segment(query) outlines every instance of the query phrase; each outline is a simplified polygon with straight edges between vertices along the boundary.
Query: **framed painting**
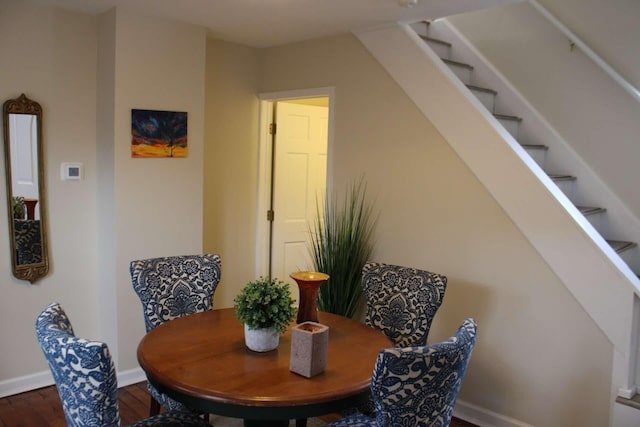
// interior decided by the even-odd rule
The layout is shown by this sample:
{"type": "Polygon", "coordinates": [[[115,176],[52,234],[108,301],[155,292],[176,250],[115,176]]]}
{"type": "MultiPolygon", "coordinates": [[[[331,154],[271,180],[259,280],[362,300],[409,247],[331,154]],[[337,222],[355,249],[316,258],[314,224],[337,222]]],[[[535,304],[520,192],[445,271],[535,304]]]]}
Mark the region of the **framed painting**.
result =
{"type": "Polygon", "coordinates": [[[187,123],[187,112],[182,112],[132,109],[131,118],[131,149],[132,157],[142,158],[153,157],[186,157],[188,152],[187,123]]]}

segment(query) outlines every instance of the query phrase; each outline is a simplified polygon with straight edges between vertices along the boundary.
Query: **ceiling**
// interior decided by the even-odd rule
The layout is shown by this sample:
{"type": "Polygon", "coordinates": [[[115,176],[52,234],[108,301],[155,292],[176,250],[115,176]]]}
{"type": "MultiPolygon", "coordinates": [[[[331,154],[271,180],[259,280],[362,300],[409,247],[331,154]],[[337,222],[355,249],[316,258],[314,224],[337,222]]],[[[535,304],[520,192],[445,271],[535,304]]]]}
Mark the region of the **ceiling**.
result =
{"type": "Polygon", "coordinates": [[[343,33],[398,21],[409,22],[431,19],[512,2],[518,0],[418,0],[418,4],[411,8],[399,6],[398,0],[34,0],[35,2],[91,14],[99,14],[117,6],[135,12],[171,18],[206,27],[212,36],[224,40],[257,48],[268,47],[343,33]]]}

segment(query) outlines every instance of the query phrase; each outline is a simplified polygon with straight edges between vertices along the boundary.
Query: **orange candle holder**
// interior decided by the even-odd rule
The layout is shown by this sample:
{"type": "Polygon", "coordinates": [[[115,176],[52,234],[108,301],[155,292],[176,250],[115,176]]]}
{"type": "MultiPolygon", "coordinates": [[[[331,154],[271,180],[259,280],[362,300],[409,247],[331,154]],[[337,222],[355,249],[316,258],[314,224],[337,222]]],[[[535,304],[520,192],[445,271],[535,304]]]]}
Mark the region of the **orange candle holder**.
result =
{"type": "Polygon", "coordinates": [[[35,209],[37,202],[38,204],[38,199],[28,198],[24,198],[24,203],[26,207],[27,215],[27,219],[32,220],[36,219],[35,218],[35,209]]]}
{"type": "Polygon", "coordinates": [[[290,274],[290,277],[296,281],[299,289],[299,304],[297,316],[297,323],[299,324],[307,321],[318,322],[317,307],[317,299],[320,286],[329,279],[330,276],[324,273],[307,271],[300,271],[290,274]]]}

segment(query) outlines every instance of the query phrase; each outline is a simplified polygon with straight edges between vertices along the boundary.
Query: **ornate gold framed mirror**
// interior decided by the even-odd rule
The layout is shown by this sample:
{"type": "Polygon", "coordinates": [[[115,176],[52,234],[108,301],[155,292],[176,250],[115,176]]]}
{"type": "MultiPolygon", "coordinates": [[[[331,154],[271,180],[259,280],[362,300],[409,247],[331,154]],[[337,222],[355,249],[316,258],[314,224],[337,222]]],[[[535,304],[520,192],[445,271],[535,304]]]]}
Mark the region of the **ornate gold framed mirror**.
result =
{"type": "Polygon", "coordinates": [[[19,98],[7,100],[3,106],[3,119],[7,193],[7,203],[9,223],[9,235],[12,263],[12,270],[15,277],[33,283],[48,273],[49,268],[46,213],[42,125],[43,115],[41,105],[22,94],[19,98]]]}

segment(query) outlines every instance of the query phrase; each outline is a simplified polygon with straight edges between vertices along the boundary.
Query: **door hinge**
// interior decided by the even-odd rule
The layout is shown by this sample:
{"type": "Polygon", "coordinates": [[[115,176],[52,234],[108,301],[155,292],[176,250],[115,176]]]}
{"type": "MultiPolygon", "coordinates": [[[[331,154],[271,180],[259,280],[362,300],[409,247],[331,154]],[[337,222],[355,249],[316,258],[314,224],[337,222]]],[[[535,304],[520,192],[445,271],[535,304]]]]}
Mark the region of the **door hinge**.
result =
{"type": "Polygon", "coordinates": [[[267,213],[267,221],[272,222],[274,221],[274,211],[272,210],[268,210],[267,213]]]}
{"type": "Polygon", "coordinates": [[[275,123],[271,123],[269,126],[269,134],[271,135],[275,135],[276,133],[277,128],[277,124],[275,123]]]}

